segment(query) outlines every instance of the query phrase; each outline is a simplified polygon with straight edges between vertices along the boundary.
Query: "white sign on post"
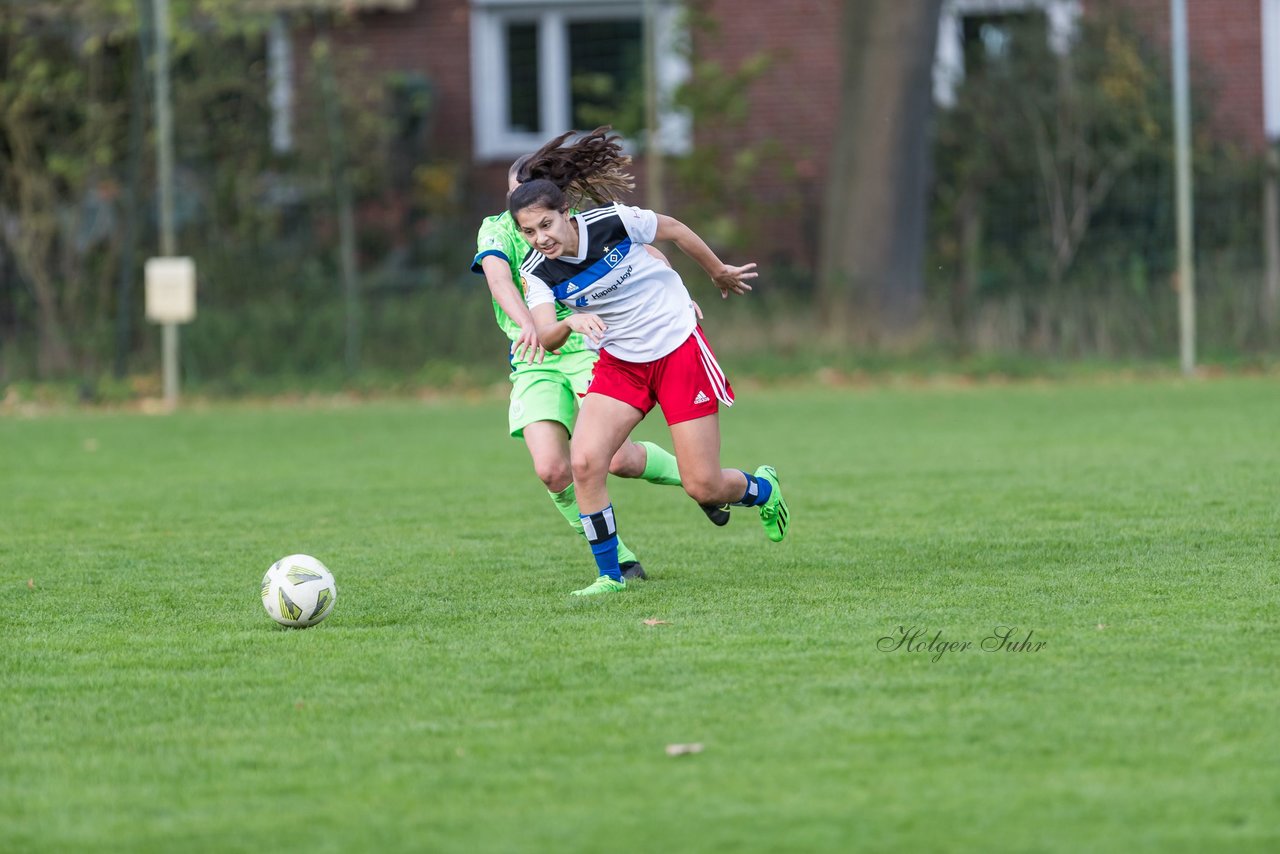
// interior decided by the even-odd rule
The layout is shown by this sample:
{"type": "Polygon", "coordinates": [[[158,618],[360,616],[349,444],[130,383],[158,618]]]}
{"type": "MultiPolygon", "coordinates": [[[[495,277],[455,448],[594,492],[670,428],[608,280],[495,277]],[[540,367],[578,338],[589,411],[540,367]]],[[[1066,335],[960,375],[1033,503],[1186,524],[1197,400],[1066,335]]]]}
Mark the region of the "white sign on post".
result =
{"type": "Polygon", "coordinates": [[[164,324],[175,324],[188,323],[194,320],[196,311],[196,281],[194,260],[188,257],[156,257],[145,261],[145,310],[147,319],[152,322],[164,324]]]}
{"type": "Polygon", "coordinates": [[[162,365],[164,397],[170,410],[177,406],[179,379],[178,324],[192,322],[196,310],[195,291],[196,283],[194,261],[188,257],[155,257],[145,263],[145,288],[146,316],[148,320],[162,325],[162,365]]]}

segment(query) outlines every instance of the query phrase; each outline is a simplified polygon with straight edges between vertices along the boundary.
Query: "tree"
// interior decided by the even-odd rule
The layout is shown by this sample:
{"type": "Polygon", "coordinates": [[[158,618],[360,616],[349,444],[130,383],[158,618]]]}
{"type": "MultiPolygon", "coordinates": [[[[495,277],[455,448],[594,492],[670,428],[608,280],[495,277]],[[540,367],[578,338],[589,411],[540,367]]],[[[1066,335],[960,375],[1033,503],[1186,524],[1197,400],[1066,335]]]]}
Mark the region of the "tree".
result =
{"type": "Polygon", "coordinates": [[[862,0],[845,4],[841,38],[843,65],[840,109],[824,212],[819,275],[821,307],[826,321],[845,328],[858,312],[864,312],[890,330],[906,330],[918,317],[922,303],[930,142],[928,129],[932,110],[931,75],[942,0],[862,0]]]}
{"type": "Polygon", "coordinates": [[[937,121],[935,154],[935,233],[964,235],[938,257],[945,269],[958,271],[959,298],[976,292],[980,276],[1028,291],[1055,291],[1083,286],[1081,279],[1099,279],[1100,263],[1110,254],[1126,260],[1144,252],[1148,233],[1163,245],[1162,225],[1146,226],[1166,200],[1153,198],[1151,186],[1165,187],[1169,146],[1166,77],[1123,14],[1094,13],[1082,22],[1068,52],[1056,52],[1047,42],[1042,22],[1033,18],[1007,23],[1003,51],[970,64],[956,105],[937,121]],[[1083,259],[1087,274],[1071,279],[1083,259]]]}
{"type": "MultiPolygon", "coordinates": [[[[128,284],[142,276],[133,251],[139,244],[154,252],[154,235],[149,234],[153,159],[143,133],[149,120],[141,100],[143,64],[154,41],[148,27],[150,0],[25,0],[0,3],[0,251],[16,272],[13,302],[1,311],[34,347],[14,347],[12,352],[34,351],[32,361],[40,378],[71,377],[93,380],[115,340],[117,370],[123,370],[133,318],[142,308],[128,284]],[[116,335],[111,335],[112,316],[118,318],[116,335]]],[[[201,260],[203,307],[262,291],[261,280],[247,275],[218,275],[221,257],[246,255],[279,235],[286,205],[273,199],[298,197],[290,210],[307,206],[324,160],[324,133],[304,132],[296,155],[277,157],[269,148],[269,111],[262,42],[272,11],[297,6],[288,0],[171,0],[173,98],[180,186],[176,205],[181,251],[201,260]]],[[[377,112],[371,105],[343,128],[355,151],[381,151],[382,123],[362,119],[377,112]]],[[[305,9],[334,10],[341,20],[355,0],[306,0],[305,9]]],[[[384,157],[367,156],[355,176],[379,174],[384,157]]],[[[298,121],[305,128],[320,121],[308,113],[298,121]]],[[[310,258],[316,251],[307,245],[295,251],[310,258]]]]}
{"type": "Polygon", "coordinates": [[[114,250],[114,198],[117,188],[110,168],[121,145],[125,109],[120,96],[123,80],[108,55],[111,49],[102,36],[105,18],[77,8],[79,26],[64,25],[45,7],[31,4],[7,8],[0,16],[0,236],[34,302],[38,372],[43,376],[66,375],[76,362],[73,329],[86,338],[91,319],[101,311],[101,297],[112,270],[111,260],[101,263],[91,250],[106,245],[108,257],[114,250]]]}
{"type": "Polygon", "coordinates": [[[1029,131],[1039,190],[1043,227],[1051,249],[1048,275],[1050,288],[1059,288],[1085,242],[1093,222],[1117,184],[1139,159],[1167,141],[1152,105],[1168,103],[1158,97],[1156,72],[1141,54],[1138,42],[1121,28],[1120,17],[1103,17],[1089,21],[1079,44],[1069,53],[1057,57],[1043,47],[1043,40],[1027,40],[1042,47],[1030,57],[1013,87],[1005,87],[1004,109],[1013,109],[1029,131]]]}

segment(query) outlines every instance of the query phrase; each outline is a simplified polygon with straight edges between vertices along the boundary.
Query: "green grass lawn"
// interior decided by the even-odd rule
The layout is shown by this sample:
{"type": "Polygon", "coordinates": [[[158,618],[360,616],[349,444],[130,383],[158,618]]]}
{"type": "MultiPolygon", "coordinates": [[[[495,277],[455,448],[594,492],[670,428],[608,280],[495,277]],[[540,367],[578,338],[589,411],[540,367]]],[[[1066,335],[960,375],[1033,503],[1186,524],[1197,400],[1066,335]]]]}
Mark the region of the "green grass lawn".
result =
{"type": "MultiPolygon", "coordinates": [[[[716,530],[678,489],[614,481],[619,527],[652,576],[619,595],[581,602],[565,595],[595,576],[589,553],[551,506],[520,444],[505,438],[505,402],[492,400],[318,408],[222,406],[165,417],[97,412],[0,421],[0,851],[992,851],[1278,851],[1280,842],[1280,382],[1241,378],[1199,382],[1079,383],[976,388],[745,390],[723,418],[725,464],[751,469],[767,461],[779,470],[794,519],[787,542],[769,544],[753,512],[738,507],[728,528],[716,530]],[[280,630],[262,611],[258,582],[273,560],[296,551],[318,556],[336,573],[340,596],[329,620],[310,630],[280,630]],[[883,648],[902,626],[973,647],[944,653],[883,648]],[[1038,651],[981,650],[999,625],[1044,644],[1038,651]],[[696,755],[667,756],[667,744],[703,744],[696,755]]],[[[658,414],[639,433],[670,445],[658,414]]]]}

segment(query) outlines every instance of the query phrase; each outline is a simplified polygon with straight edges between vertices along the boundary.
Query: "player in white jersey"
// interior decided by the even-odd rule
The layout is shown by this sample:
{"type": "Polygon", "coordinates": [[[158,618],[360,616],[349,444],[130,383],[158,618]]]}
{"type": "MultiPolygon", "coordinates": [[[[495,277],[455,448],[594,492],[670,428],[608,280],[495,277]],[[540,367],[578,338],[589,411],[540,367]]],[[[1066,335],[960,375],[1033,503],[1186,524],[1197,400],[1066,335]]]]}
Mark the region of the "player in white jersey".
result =
{"type": "Polygon", "coordinates": [[[598,344],[614,356],[632,362],[652,362],[668,354],[687,340],[697,326],[692,300],[679,275],[672,268],[651,257],[645,249],[656,235],[657,217],[653,212],[616,203],[572,216],[572,221],[581,236],[577,257],[550,258],[537,252],[526,257],[520,269],[526,283],[526,298],[530,305],[558,303],[598,315],[608,327],[598,344]],[[588,256],[599,259],[584,271],[582,262],[588,256]],[[554,289],[548,286],[547,281],[562,280],[554,289]]]}
{"type": "MultiPolygon", "coordinates": [[[[598,353],[577,335],[555,353],[546,353],[541,347],[519,281],[518,268],[530,249],[506,210],[500,214],[486,218],[479,229],[472,271],[484,275],[494,306],[495,318],[509,340],[512,390],[508,415],[510,435],[525,441],[536,473],[545,486],[553,504],[575,530],[584,532],[571,475],[569,444],[581,397],[589,384],[598,353]]],[[[624,442],[612,461],[611,474],[642,478],[654,484],[681,485],[676,460],[670,453],[652,442],[624,442]]],[[[645,574],[637,556],[620,539],[619,556],[623,579],[644,578],[645,574]]],[[[729,508],[719,506],[702,508],[715,525],[728,524],[729,508]]],[[[518,185],[514,178],[515,168],[528,157],[519,159],[508,172],[508,193],[518,185]]]]}
{"type": "Polygon", "coordinates": [[[748,281],[757,277],[754,263],[736,267],[724,264],[694,231],[669,216],[616,203],[574,215],[564,188],[580,188],[603,175],[616,177],[629,161],[612,136],[591,150],[546,145],[518,170],[519,186],[509,195],[509,211],[533,249],[520,268],[526,296],[543,347],[553,351],[576,332],[600,346],[600,357],[583,403],[571,443],[571,464],[582,520],[600,573],[595,583],[573,594],[592,595],[625,590],[617,556],[617,526],[605,483],[611,458],[642,418],[656,405],[661,406],[671,431],[682,484],[690,496],[703,505],[734,504],[757,507],[769,539],[780,542],[788,531],[789,511],[772,466],[760,466],[753,474],[720,466],[719,404],[732,405],[733,393],[694,317],[689,295],[678,273],[648,257],[643,246],[657,240],[672,240],[707,272],[724,297],[751,291],[748,281]],[[555,303],[571,308],[574,313],[558,320],[555,303]]]}

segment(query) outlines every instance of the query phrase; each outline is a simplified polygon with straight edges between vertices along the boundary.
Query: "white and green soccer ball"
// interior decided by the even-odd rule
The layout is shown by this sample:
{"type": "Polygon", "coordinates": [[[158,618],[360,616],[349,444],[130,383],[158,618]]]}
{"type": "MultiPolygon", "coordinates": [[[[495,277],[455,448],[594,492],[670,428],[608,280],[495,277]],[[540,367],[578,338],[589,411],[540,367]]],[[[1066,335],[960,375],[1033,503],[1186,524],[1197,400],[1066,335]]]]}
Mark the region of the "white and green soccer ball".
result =
{"type": "Polygon", "coordinates": [[[325,565],[315,558],[304,554],[295,554],[280,559],[269,568],[263,578],[261,592],[264,607],[271,618],[282,625],[293,627],[307,627],[319,623],[331,613],[337,596],[336,584],[332,574],[325,565]]]}

